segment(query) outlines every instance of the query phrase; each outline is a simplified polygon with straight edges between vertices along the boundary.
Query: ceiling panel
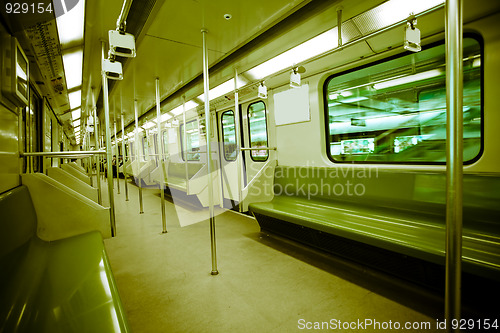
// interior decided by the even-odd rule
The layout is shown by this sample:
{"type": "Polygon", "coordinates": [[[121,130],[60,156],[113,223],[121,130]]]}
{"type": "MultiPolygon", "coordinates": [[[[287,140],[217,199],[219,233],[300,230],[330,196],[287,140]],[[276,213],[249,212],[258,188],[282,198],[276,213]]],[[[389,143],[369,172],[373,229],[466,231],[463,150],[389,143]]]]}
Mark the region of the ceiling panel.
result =
{"type": "MultiPolygon", "coordinates": [[[[217,62],[301,6],[307,3],[311,0],[257,0],[252,2],[227,0],[199,0],[179,1],[159,0],[141,36],[137,36],[137,58],[128,60],[124,68],[124,80],[116,83],[111,92],[110,101],[119,99],[121,94],[126,112],[126,122],[134,119],[133,110],[133,98],[139,99],[139,116],[154,105],[155,93],[155,78],[160,77],[162,97],[202,73],[202,39],[201,28],[208,29],[207,39],[210,65],[217,62]],[[232,15],[230,20],[225,19],[224,14],[232,15]]],[[[84,77],[84,95],[89,109],[91,105],[90,87],[95,87],[96,101],[101,85],[100,71],[101,55],[101,46],[99,40],[107,40],[107,31],[115,28],[122,2],[121,0],[110,0],[104,1],[88,0],[87,5],[86,42],[84,77]]],[[[211,82],[215,85],[222,82],[211,82]]]]}

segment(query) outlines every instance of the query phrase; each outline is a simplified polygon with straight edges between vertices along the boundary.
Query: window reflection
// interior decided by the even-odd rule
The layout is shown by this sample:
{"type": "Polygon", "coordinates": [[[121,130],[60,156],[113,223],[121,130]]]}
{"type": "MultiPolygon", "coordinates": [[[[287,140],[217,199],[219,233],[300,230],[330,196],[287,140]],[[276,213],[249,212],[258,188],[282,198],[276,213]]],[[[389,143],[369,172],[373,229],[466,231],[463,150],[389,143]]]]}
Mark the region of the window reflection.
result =
{"type": "MultiPolygon", "coordinates": [[[[442,163],[446,161],[446,118],[445,51],[444,45],[439,45],[417,53],[407,55],[368,67],[331,77],[327,83],[325,100],[327,104],[328,125],[327,132],[328,151],[332,160],[349,162],[442,163]]],[[[481,97],[481,46],[474,38],[464,38],[464,56],[463,113],[464,161],[471,161],[477,158],[481,151],[481,124],[482,120],[481,97]]]]}
{"type": "MultiPolygon", "coordinates": [[[[249,126],[250,138],[250,148],[264,148],[268,147],[267,130],[266,111],[266,107],[263,101],[259,101],[249,105],[247,114],[249,126]]],[[[269,150],[252,150],[250,155],[253,161],[267,161],[269,154],[269,150]]]]}

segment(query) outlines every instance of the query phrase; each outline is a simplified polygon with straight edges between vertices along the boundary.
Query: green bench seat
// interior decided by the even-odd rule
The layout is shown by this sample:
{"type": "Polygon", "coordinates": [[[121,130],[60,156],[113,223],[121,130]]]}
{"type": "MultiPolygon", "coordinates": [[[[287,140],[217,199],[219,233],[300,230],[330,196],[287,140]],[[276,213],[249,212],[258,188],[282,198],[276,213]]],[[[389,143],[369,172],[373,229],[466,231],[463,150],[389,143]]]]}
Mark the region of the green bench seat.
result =
{"type": "Polygon", "coordinates": [[[101,234],[97,232],[91,232],[56,241],[46,242],[36,236],[36,215],[27,186],[22,185],[5,193],[0,196],[0,213],[2,217],[0,225],[0,296],[0,331],[5,332],[128,332],[129,328],[105,250],[101,234]]]}
{"type": "MultiPolygon", "coordinates": [[[[396,253],[430,262],[440,266],[445,265],[445,191],[446,177],[443,173],[404,172],[371,170],[371,176],[367,170],[356,172],[348,172],[331,169],[309,168],[293,168],[280,166],[275,169],[274,198],[269,202],[253,203],[249,205],[249,209],[258,220],[264,230],[275,231],[287,237],[287,227],[274,226],[282,221],[396,253]]],[[[500,190],[500,178],[492,176],[464,175],[463,270],[500,281],[500,190]]],[[[296,235],[291,238],[301,238],[296,235]]]]}
{"type": "MultiPolygon", "coordinates": [[[[186,179],[186,170],[185,163],[174,163],[172,162],[168,164],[168,170],[167,174],[166,185],[175,189],[181,190],[185,190],[187,188],[186,179]]],[[[188,178],[190,179],[194,177],[201,169],[205,165],[202,163],[195,163],[191,162],[187,163],[188,169],[188,178]]]]}

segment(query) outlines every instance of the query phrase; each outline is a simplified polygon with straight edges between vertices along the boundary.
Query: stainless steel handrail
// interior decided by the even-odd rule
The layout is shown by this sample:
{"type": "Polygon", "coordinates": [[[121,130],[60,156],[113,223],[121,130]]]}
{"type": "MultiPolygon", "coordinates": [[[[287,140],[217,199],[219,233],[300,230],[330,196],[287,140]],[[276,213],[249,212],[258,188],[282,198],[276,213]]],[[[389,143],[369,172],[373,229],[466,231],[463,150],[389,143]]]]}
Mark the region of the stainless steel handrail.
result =
{"type": "Polygon", "coordinates": [[[255,148],[257,147],[253,148],[249,148],[241,147],[240,149],[243,151],[252,151],[256,150],[254,151],[261,150],[277,150],[277,148],[275,147],[267,147],[255,148]]]}
{"type": "Polygon", "coordinates": [[[65,155],[78,156],[85,156],[102,155],[106,154],[106,151],[61,151],[59,152],[20,152],[20,156],[30,157],[31,156],[57,157],[60,157],[65,155]]]}

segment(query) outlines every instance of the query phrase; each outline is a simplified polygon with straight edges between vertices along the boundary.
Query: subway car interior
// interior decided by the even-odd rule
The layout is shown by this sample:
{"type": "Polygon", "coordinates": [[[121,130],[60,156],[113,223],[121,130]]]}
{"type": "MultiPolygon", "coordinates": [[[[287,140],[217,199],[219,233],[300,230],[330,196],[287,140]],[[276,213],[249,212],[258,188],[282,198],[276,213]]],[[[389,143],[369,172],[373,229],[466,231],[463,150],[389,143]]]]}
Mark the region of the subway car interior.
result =
{"type": "Polygon", "coordinates": [[[0,21],[0,332],[285,332],[317,330],[369,331],[400,330],[419,332],[499,331],[500,327],[500,110],[495,96],[500,90],[500,0],[256,0],[250,1],[204,0],[26,0],[19,2],[3,0],[0,21]]]}

